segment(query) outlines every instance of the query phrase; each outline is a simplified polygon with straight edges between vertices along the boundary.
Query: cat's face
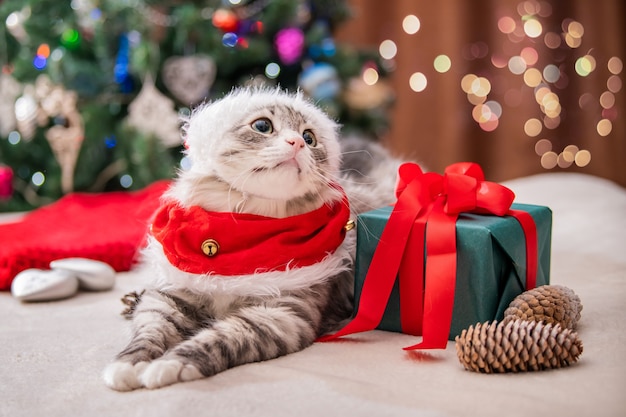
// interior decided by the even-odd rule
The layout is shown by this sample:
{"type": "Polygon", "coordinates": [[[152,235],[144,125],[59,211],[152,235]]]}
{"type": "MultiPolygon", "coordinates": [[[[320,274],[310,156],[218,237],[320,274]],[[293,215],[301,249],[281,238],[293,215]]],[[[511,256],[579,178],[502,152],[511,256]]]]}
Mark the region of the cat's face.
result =
{"type": "Polygon", "coordinates": [[[340,150],[337,138],[337,125],[317,108],[298,95],[290,95],[277,90],[264,90],[258,91],[238,90],[219,101],[200,108],[193,113],[185,129],[188,155],[192,163],[191,169],[197,173],[217,177],[238,191],[263,198],[282,200],[318,195],[331,182],[336,180],[340,162],[340,150]]]}

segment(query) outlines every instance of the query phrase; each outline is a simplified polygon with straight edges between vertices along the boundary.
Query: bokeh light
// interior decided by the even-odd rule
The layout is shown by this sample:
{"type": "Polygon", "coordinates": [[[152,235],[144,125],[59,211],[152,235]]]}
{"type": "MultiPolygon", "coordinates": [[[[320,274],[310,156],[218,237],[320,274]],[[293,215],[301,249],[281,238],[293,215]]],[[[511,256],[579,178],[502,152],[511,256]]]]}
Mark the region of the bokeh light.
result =
{"type": "Polygon", "coordinates": [[[515,31],[516,25],[516,23],[514,19],[510,17],[506,16],[505,17],[501,17],[498,21],[498,28],[501,32],[505,34],[509,34],[515,31]]]}
{"type": "Polygon", "coordinates": [[[537,155],[541,156],[547,152],[552,151],[552,144],[550,140],[546,139],[541,139],[536,142],[535,147],[535,151],[537,155]]]}
{"type": "Polygon", "coordinates": [[[538,69],[534,68],[530,68],[525,71],[524,76],[524,81],[526,85],[533,88],[537,86],[543,82],[541,81],[543,81],[541,72],[538,69]]]}
{"type": "Polygon", "coordinates": [[[601,94],[599,101],[602,108],[607,109],[612,108],[615,104],[615,98],[614,94],[608,91],[606,91],[601,94]]]}
{"type": "Polygon", "coordinates": [[[496,118],[500,118],[502,115],[503,110],[501,104],[498,102],[494,100],[490,100],[485,103],[486,106],[488,106],[492,113],[492,114],[496,116],[496,118]]]}
{"type": "Polygon", "coordinates": [[[554,117],[546,116],[544,116],[543,121],[543,125],[548,129],[555,129],[560,125],[561,119],[558,115],[554,117]]]}
{"type": "Polygon", "coordinates": [[[408,34],[414,34],[418,32],[421,26],[421,23],[418,17],[414,15],[408,15],[403,19],[402,26],[404,31],[408,34]]]}
{"type": "Polygon", "coordinates": [[[572,37],[577,38],[581,38],[584,34],[584,29],[583,25],[579,22],[575,21],[570,21],[567,26],[567,33],[571,35],[572,37]]]}
{"type": "Polygon", "coordinates": [[[434,67],[436,71],[440,73],[444,73],[448,71],[451,67],[451,62],[450,58],[446,55],[439,55],[435,58],[434,63],[434,67]]]}
{"type": "Polygon", "coordinates": [[[397,47],[396,43],[391,40],[386,40],[382,41],[379,47],[379,53],[382,58],[387,59],[392,59],[396,56],[397,52],[397,47]]]}
{"type": "Polygon", "coordinates": [[[622,60],[618,57],[613,56],[609,60],[607,66],[609,70],[612,74],[617,75],[621,73],[623,69],[623,64],[622,60]]]}
{"type": "Polygon", "coordinates": [[[363,72],[363,81],[368,85],[373,85],[377,83],[379,79],[379,75],[377,70],[373,68],[369,67],[371,68],[366,68],[363,72]]]}
{"type": "Polygon", "coordinates": [[[542,124],[540,120],[535,118],[531,118],[526,121],[524,125],[524,131],[527,135],[531,137],[535,137],[539,135],[541,133],[542,129],[542,124]]]}
{"type": "Polygon", "coordinates": [[[121,176],[119,181],[121,186],[124,188],[129,188],[131,187],[133,183],[133,179],[131,175],[127,174],[125,174],[121,176]]]}
{"type": "Polygon", "coordinates": [[[471,87],[474,80],[478,78],[475,74],[467,74],[463,77],[462,78],[461,83],[461,87],[464,92],[469,94],[471,91],[471,87]]]}
{"type": "Polygon", "coordinates": [[[597,124],[596,129],[598,134],[603,137],[607,136],[611,133],[612,129],[612,123],[610,120],[606,119],[601,119],[597,124]]]}
{"type": "Polygon", "coordinates": [[[527,67],[527,65],[524,59],[520,56],[514,56],[509,59],[508,63],[508,67],[510,72],[516,75],[520,75],[524,73],[527,67]]]}
{"type": "Polygon", "coordinates": [[[552,64],[548,64],[544,69],[542,75],[546,82],[555,83],[559,80],[560,76],[560,71],[559,69],[556,65],[552,64]]]}
{"type": "Polygon", "coordinates": [[[486,97],[491,91],[491,83],[487,78],[483,77],[476,77],[472,82],[468,92],[480,97],[486,97]]]}
{"type": "Polygon", "coordinates": [[[265,74],[267,78],[273,79],[277,78],[280,73],[280,67],[277,63],[273,62],[270,62],[265,68],[265,74]]]}
{"type": "Polygon", "coordinates": [[[614,94],[620,91],[622,87],[622,82],[619,76],[615,75],[613,75],[608,78],[607,83],[607,89],[614,94]]]}
{"type": "Polygon", "coordinates": [[[32,184],[38,187],[42,186],[45,183],[46,179],[45,175],[41,172],[39,171],[37,172],[36,172],[32,175],[31,180],[32,184]]]}
{"type": "Polygon", "coordinates": [[[586,55],[581,57],[576,60],[575,66],[575,70],[578,75],[585,77],[595,70],[596,66],[596,61],[594,57],[590,55],[586,55]]]}
{"type": "Polygon", "coordinates": [[[526,20],[524,24],[524,32],[528,37],[532,38],[536,38],[540,36],[541,36],[543,30],[542,25],[539,21],[533,18],[526,20]]]}
{"type": "Polygon", "coordinates": [[[531,66],[536,64],[538,60],[539,56],[539,55],[536,49],[532,47],[524,47],[520,53],[521,58],[523,59],[527,66],[531,66]]]}
{"type": "Polygon", "coordinates": [[[49,45],[44,43],[39,46],[36,53],[37,55],[47,59],[50,55],[50,49],[49,45]]]}
{"type": "Polygon", "coordinates": [[[581,150],[576,153],[575,158],[574,160],[576,165],[580,167],[584,167],[586,166],[590,163],[591,159],[591,153],[587,150],[581,150]]]}
{"type": "Polygon", "coordinates": [[[426,88],[427,84],[427,80],[426,76],[422,73],[421,72],[417,72],[412,74],[409,80],[409,84],[411,89],[416,92],[420,92],[424,90],[426,88]]]}
{"type": "Polygon", "coordinates": [[[558,49],[561,44],[561,36],[558,34],[553,32],[549,32],[545,34],[544,38],[544,42],[547,47],[551,49],[558,49]]]}
{"type": "Polygon", "coordinates": [[[558,163],[558,156],[555,152],[551,151],[549,151],[544,153],[541,157],[541,166],[545,169],[552,169],[556,167],[558,163]]]}

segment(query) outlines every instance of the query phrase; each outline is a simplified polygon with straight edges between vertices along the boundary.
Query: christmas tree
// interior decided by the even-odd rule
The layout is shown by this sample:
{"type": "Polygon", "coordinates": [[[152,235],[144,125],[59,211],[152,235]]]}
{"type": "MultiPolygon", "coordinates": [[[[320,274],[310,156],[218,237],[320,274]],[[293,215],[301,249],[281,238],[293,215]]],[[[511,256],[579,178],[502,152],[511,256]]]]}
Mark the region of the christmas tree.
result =
{"type": "Polygon", "coordinates": [[[334,29],[350,16],[345,1],[319,0],[216,0],[167,2],[158,0],[74,0],[67,2],[52,0],[5,0],[0,6],[0,64],[0,211],[26,210],[49,203],[72,191],[96,192],[121,189],[139,189],[158,179],[169,178],[187,162],[181,157],[180,120],[197,104],[220,97],[235,86],[258,84],[278,85],[289,90],[301,89],[349,131],[354,130],[376,139],[386,127],[386,110],[392,95],[383,80],[386,72],[376,51],[364,51],[335,43],[333,36],[334,29]]]}

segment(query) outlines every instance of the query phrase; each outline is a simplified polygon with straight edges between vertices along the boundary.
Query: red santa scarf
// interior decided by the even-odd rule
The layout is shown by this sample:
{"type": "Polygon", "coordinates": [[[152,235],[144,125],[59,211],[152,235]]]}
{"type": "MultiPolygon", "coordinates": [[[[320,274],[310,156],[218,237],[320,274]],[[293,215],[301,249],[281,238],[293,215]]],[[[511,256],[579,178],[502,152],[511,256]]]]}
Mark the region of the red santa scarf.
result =
{"type": "Polygon", "coordinates": [[[153,236],[162,244],[165,254],[172,265],[183,271],[198,274],[207,274],[212,273],[225,276],[242,275],[308,266],[319,262],[338,248],[345,236],[345,227],[350,215],[348,201],[344,194],[343,200],[332,205],[325,204],[318,209],[304,214],[283,218],[275,218],[249,214],[207,211],[197,206],[183,208],[173,202],[166,204],[157,211],[151,229],[153,236]]]}

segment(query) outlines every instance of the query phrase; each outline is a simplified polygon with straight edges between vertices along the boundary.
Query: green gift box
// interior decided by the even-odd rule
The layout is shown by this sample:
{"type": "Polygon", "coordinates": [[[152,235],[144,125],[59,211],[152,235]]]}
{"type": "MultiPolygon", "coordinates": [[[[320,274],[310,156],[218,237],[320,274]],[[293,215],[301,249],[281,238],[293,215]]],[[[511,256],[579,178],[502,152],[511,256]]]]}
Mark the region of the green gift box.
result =
{"type": "MultiPolygon", "coordinates": [[[[515,297],[526,290],[526,247],[524,231],[515,217],[461,213],[456,224],[457,268],[454,304],[449,337],[450,341],[464,329],[475,323],[502,319],[504,311],[515,297]]],[[[388,206],[360,214],[357,218],[357,249],[355,279],[355,312],[358,308],[362,289],[369,267],[380,237],[392,211],[393,206],[388,206]]],[[[537,268],[536,286],[549,284],[552,212],[548,207],[523,204],[513,204],[510,208],[527,212],[534,220],[537,232],[537,268]]],[[[402,331],[400,316],[400,289],[397,278],[378,329],[398,332],[402,331]]]]}

